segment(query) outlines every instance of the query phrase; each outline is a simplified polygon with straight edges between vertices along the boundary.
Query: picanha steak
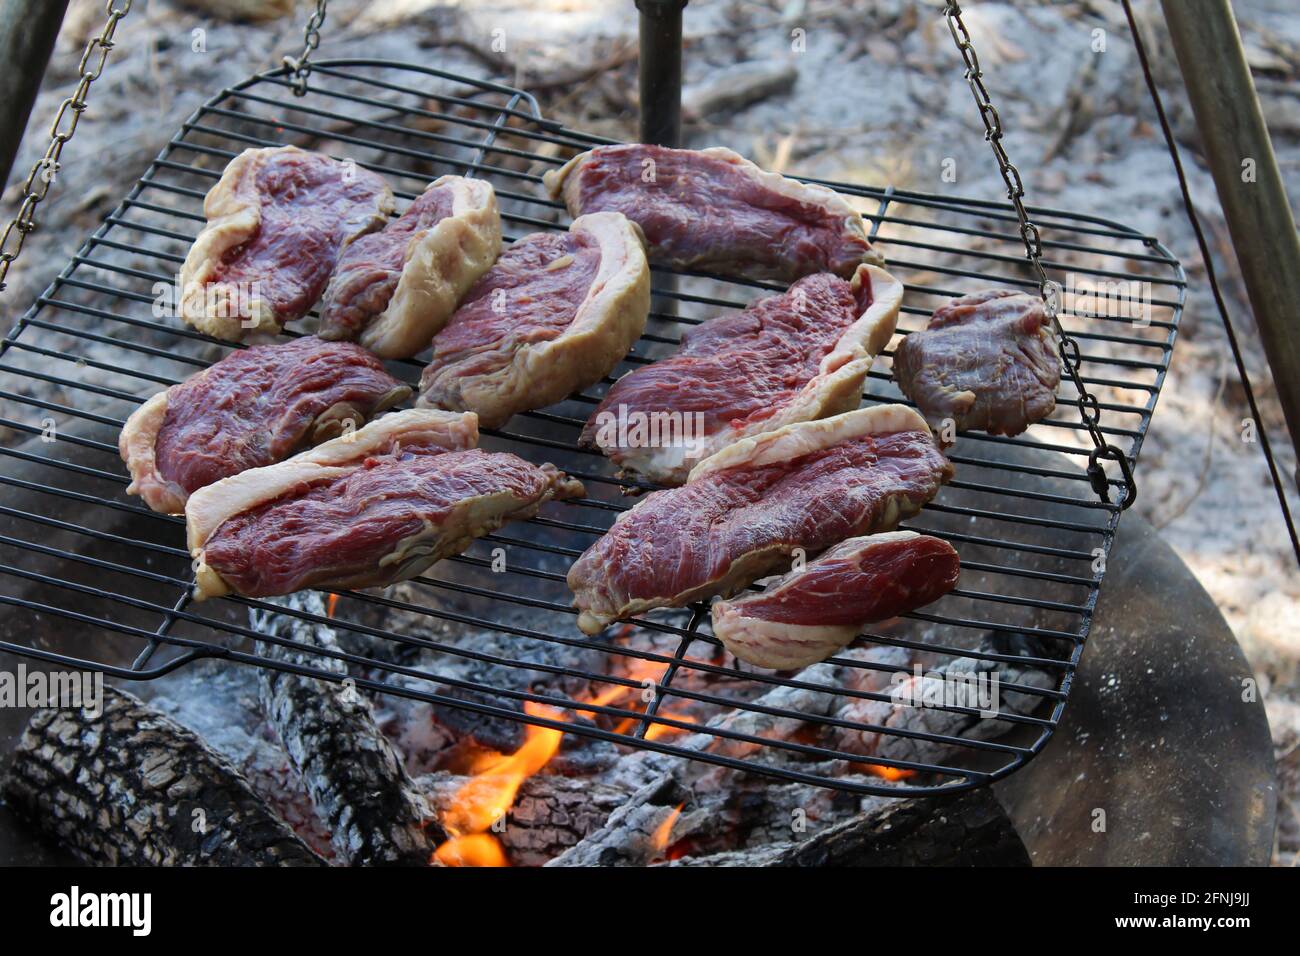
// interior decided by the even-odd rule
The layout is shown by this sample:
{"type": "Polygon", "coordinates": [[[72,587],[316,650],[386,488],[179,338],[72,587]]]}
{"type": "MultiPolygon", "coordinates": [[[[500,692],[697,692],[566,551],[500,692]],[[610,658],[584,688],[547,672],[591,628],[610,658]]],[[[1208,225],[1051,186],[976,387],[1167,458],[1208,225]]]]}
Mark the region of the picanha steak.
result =
{"type": "Polygon", "coordinates": [[[638,228],[619,213],[603,212],[575,219],[567,233],[538,233],[523,237],[504,251],[495,265],[474,285],[442,331],[434,337],[432,357],[421,378],[421,406],[477,412],[483,427],[499,427],[517,412],[544,407],[602,379],[615,367],[643,332],[649,309],[650,283],[642,239],[638,228]]]}
{"type": "Polygon", "coordinates": [[[276,465],[250,470],[209,486],[192,495],[186,507],[188,543],[196,562],[196,599],[233,592],[252,597],[279,595],[306,588],[359,588],[386,585],[416,576],[440,559],[464,551],[474,539],[510,521],[533,516],[548,499],[581,496],[583,487],[548,464],[537,467],[514,455],[478,450],[475,415],[416,409],[386,415],[354,433],[333,440],[276,465]]]}
{"type": "Polygon", "coordinates": [[[624,469],[665,485],[682,484],[695,464],[733,442],[796,422],[823,418],[857,408],[872,359],[887,344],[894,331],[903,292],[902,284],[883,269],[860,264],[850,282],[825,272],[799,280],[785,293],[760,299],[742,312],[714,318],[684,333],[678,353],[622,376],[610,389],[585,426],[581,441],[599,448],[624,469]]]}
{"type": "Polygon", "coordinates": [[[462,295],[494,264],[501,247],[500,219],[493,187],[483,180],[446,175],[431,183],[401,216],[381,230],[358,238],[344,249],[321,302],[319,336],[331,340],[355,340],[382,358],[407,358],[426,348],[453,312],[462,295]]]}
{"type": "Polygon", "coordinates": [[[409,397],[410,388],[388,374],[373,355],[353,343],[327,343],[310,336],[288,342],[237,350],[191,378],[151,397],[127,419],[119,439],[119,449],[133,480],[127,493],[140,495],[153,511],[180,514],[190,493],[245,469],[269,465],[357,426],[409,397]]]}
{"type": "Polygon", "coordinates": [[[287,146],[246,150],[230,162],[203,202],[207,223],[194,242],[180,271],[180,317],[202,332],[226,340],[266,338],[279,332],[285,323],[304,317],[324,291],[341,250],[360,236],[382,228],[395,205],[391,190],[381,178],[351,162],[340,162],[320,154],[287,146]]]}
{"type": "Polygon", "coordinates": [[[861,263],[883,264],[883,259],[871,248],[862,217],[838,194],[826,187],[798,182],[764,170],[728,149],[683,150],[644,144],[602,146],[574,157],[561,168],[544,174],[544,185],[552,198],[562,198],[573,217],[606,210],[618,211],[642,227],[653,263],[679,269],[692,269],[745,278],[790,281],[824,271],[849,279],[861,263]]]}
{"type": "Polygon", "coordinates": [[[881,405],[820,420],[797,423],[736,442],[696,466],[685,485],[652,493],[626,513],[572,565],[568,578],[584,633],[597,633],[611,621],[655,607],[677,607],[715,595],[727,596],[769,574],[787,569],[797,549],[812,555],[849,537],[893,529],[903,519],[917,512],[952,474],[952,467],[939,451],[922,417],[903,405],[881,405]]]}
{"type": "Polygon", "coordinates": [[[756,666],[780,670],[804,667],[828,658],[851,643],[864,626],[891,618],[934,602],[955,587],[961,570],[956,550],[942,539],[909,531],[896,531],[851,538],[831,548],[815,560],[768,585],[761,593],[714,603],[712,610],[712,633],[738,658],[756,666]]]}
{"type": "Polygon", "coordinates": [[[894,377],[902,392],[916,404],[937,433],[946,432],[945,420],[956,430],[979,429],[992,434],[1017,435],[1053,411],[1061,374],[1060,360],[1043,303],[1037,296],[1002,290],[988,290],[953,300],[934,312],[925,330],[907,335],[894,354],[894,377]]]}

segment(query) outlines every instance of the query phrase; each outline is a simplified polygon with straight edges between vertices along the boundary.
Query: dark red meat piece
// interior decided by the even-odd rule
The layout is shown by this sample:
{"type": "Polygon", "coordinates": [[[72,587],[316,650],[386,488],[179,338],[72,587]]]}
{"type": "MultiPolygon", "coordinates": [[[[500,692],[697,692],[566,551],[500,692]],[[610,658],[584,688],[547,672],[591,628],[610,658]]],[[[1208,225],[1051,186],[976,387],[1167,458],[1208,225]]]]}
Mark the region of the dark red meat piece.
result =
{"type": "Polygon", "coordinates": [[[473,449],[453,452],[401,449],[397,453],[374,457],[339,479],[328,480],[239,514],[223,522],[206,542],[203,560],[239,593],[255,597],[288,593],[305,588],[381,586],[408,577],[411,563],[428,563],[430,552],[457,553],[475,537],[497,528],[509,518],[530,516],[554,491],[558,477],[553,468],[539,468],[514,455],[473,449]],[[497,498],[489,508],[482,505],[481,498],[497,498]]]}
{"type": "Polygon", "coordinates": [[[309,336],[285,343],[238,350],[169,392],[165,419],[155,442],[156,469],[164,480],[175,483],[188,494],[231,474],[281,461],[308,444],[314,444],[337,434],[343,418],[358,424],[409,395],[410,389],[385,371],[381,363],[362,348],[350,343],[328,343],[309,336]],[[316,431],[321,417],[330,410],[333,426],[316,431]]]}
{"type": "Polygon", "coordinates": [[[849,539],[828,550],[820,558],[768,585],[763,593],[715,603],[712,609],[713,633],[738,658],[758,666],[782,670],[802,667],[824,660],[850,644],[865,625],[897,616],[935,601],[955,587],[961,571],[957,551],[940,539],[909,532],[892,532],[849,539]]]}
{"type": "Polygon", "coordinates": [[[426,189],[403,214],[380,231],[362,236],[350,244],[339,258],[327,296],[321,305],[320,335],[333,339],[354,339],[370,319],[384,311],[396,288],[402,272],[407,246],[414,234],[429,229],[452,213],[454,198],[451,186],[426,189]]]}
{"type": "Polygon", "coordinates": [[[646,236],[652,262],[679,268],[692,268],[746,277],[791,280],[816,273],[829,272],[847,279],[861,262],[877,260],[855,213],[836,195],[833,202],[817,201],[822,191],[792,197],[755,178],[756,168],[731,153],[729,159],[717,153],[637,144],[597,148],[570,174],[577,179],[563,188],[573,215],[609,210],[620,212],[639,225],[646,236]],[[653,181],[646,181],[647,170],[653,170],[653,181]]]}
{"type": "Polygon", "coordinates": [[[1053,411],[1061,370],[1058,353],[1042,301],[1036,296],[1000,290],[991,290],[959,298],[936,310],[925,330],[909,334],[894,355],[894,377],[903,393],[914,402],[937,433],[943,433],[945,419],[950,419],[957,430],[980,429],[992,434],[1017,435],[1053,411]]]}
{"type": "Polygon", "coordinates": [[[862,284],[856,297],[848,282],[826,273],[800,279],[786,293],[761,299],[742,312],[717,317],[687,331],[676,354],[625,375],[613,385],[587,423],[581,441],[592,442],[602,414],[624,407],[628,413],[652,414],[663,412],[701,413],[705,436],[769,416],[816,376],[821,361],[843,334],[871,304],[870,282],[862,284]]]}
{"type": "Polygon", "coordinates": [[[763,593],[731,603],[748,617],[788,624],[856,627],[894,617],[937,600],[955,586],[961,569],[956,551],[944,540],[924,535],[897,539],[886,535],[889,540],[874,543],[871,536],[844,542],[763,593]]]}
{"type": "Polygon", "coordinates": [[[528,343],[548,341],[561,335],[568,327],[589,290],[600,264],[600,249],[594,239],[585,233],[531,233],[506,248],[495,265],[471,288],[445,328],[435,336],[431,370],[452,363],[463,363],[464,374],[478,374],[504,366],[510,359],[514,347],[528,343]],[[562,267],[555,264],[573,260],[562,267]]]}
{"type": "Polygon", "coordinates": [[[340,248],[360,231],[366,231],[376,212],[377,198],[389,191],[381,177],[352,163],[342,163],[316,153],[296,150],[278,152],[258,166],[254,178],[261,208],[261,220],[253,238],[227,251],[207,279],[208,283],[255,284],[260,298],[269,305],[281,324],[305,315],[323,292],[336,263],[340,248]]]}
{"type": "Polygon", "coordinates": [[[856,437],[795,458],[764,465],[745,465],[709,472],[681,487],[655,492],[620,519],[572,565],[568,580],[588,626],[617,617],[636,602],[648,602],[648,606],[680,605],[686,601],[730,591],[787,565],[795,547],[813,554],[849,537],[894,527],[898,520],[932,498],[952,470],[927,432],[905,431],[856,437]],[[744,578],[735,580],[733,562],[747,560],[744,578]]]}

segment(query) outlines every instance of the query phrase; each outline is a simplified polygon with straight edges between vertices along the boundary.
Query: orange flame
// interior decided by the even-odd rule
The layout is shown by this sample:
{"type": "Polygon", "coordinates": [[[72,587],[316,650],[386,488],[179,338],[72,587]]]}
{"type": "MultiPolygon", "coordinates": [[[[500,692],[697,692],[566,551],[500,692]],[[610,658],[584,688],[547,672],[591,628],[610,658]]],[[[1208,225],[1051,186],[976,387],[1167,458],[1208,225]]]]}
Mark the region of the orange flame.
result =
{"type": "MultiPolygon", "coordinates": [[[[648,728],[645,736],[645,740],[655,740],[665,736],[686,732],[685,728],[664,724],[655,723],[648,728]]],[[[669,711],[661,711],[663,716],[685,723],[695,724],[699,722],[696,719],[684,713],[676,713],[669,711]]]]}
{"type": "Polygon", "coordinates": [[[500,843],[496,838],[488,834],[472,834],[467,836],[452,838],[440,845],[435,852],[435,858],[445,866],[495,867],[504,867],[510,864],[500,843]]]}
{"type": "MultiPolygon", "coordinates": [[[[501,843],[489,832],[495,823],[504,819],[515,802],[523,782],[543,769],[558,751],[563,740],[563,730],[528,725],[524,742],[517,751],[509,755],[487,750],[475,754],[469,762],[470,779],[459,788],[442,815],[441,824],[449,838],[435,850],[435,860],[449,866],[506,866],[510,864],[501,843]]],[[[634,680],[658,680],[669,666],[665,663],[637,660],[630,665],[627,676],[634,680]]],[[[607,706],[635,693],[637,688],[620,684],[612,686],[582,703],[597,706],[607,706]]],[[[680,805],[656,830],[657,851],[667,847],[672,827],[681,811],[680,805]]],[[[526,713],[562,721],[567,719],[562,710],[526,701],[524,707],[526,713]]],[[[646,740],[684,732],[683,728],[653,723],[646,732],[646,740]]],[[[690,715],[664,711],[663,716],[687,723],[697,723],[690,715]]],[[[615,732],[624,732],[636,723],[637,718],[628,717],[618,723],[615,732]]],[[[331,595],[330,610],[332,615],[335,597],[331,595]]]]}
{"type": "Polygon", "coordinates": [[[904,768],[899,768],[883,765],[869,764],[865,766],[869,772],[888,781],[893,782],[907,779],[916,775],[917,771],[904,768]]]}
{"type": "Polygon", "coordinates": [[[631,689],[625,686],[620,685],[616,685],[599,694],[590,700],[583,702],[598,706],[604,706],[610,704],[629,693],[631,689]]]}
{"type": "Polygon", "coordinates": [[[681,814],[684,804],[679,803],[656,828],[651,837],[651,843],[656,855],[664,853],[670,845],[672,830],[681,814]]]}
{"type": "Polygon", "coordinates": [[[327,617],[332,619],[335,617],[339,599],[339,595],[335,593],[331,593],[328,597],[326,611],[327,609],[327,617]]]}
{"type": "MultiPolygon", "coordinates": [[[[669,668],[667,663],[635,659],[628,663],[626,676],[631,679],[643,682],[647,680],[657,682],[669,668]]],[[[683,728],[662,724],[652,723],[645,735],[645,740],[654,740],[674,734],[687,732],[683,728]]],[[[593,703],[608,704],[635,692],[635,688],[624,686],[617,686],[599,696],[593,703]]],[[[630,732],[639,722],[638,718],[628,717],[617,723],[613,729],[615,733],[625,734],[630,732]]],[[[663,710],[658,712],[663,716],[685,723],[696,724],[696,719],[687,714],[663,710]]]]}
{"type": "MultiPolygon", "coordinates": [[[[524,744],[514,753],[495,760],[487,759],[475,770],[476,774],[459,789],[441,823],[449,835],[456,837],[482,833],[505,815],[513,804],[523,782],[546,765],[559,749],[564,732],[555,729],[527,725],[524,744]]],[[[525,701],[525,712],[533,716],[557,716],[553,709],[525,701]]]]}

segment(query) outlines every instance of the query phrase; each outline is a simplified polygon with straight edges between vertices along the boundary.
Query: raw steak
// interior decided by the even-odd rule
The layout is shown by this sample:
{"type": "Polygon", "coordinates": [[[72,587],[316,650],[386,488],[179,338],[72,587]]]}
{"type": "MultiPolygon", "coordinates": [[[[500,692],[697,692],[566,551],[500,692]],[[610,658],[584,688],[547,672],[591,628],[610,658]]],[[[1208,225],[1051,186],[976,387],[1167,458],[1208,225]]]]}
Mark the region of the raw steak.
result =
{"type": "Polygon", "coordinates": [[[865,625],[894,617],[933,602],[956,586],[960,570],[957,552],[943,540],[909,531],[897,531],[848,539],[825,552],[820,558],[768,585],[762,593],[731,601],[717,601],[712,608],[713,633],[736,657],[757,666],[781,670],[799,668],[822,661],[848,645],[865,625]]]}
{"type": "Polygon", "coordinates": [[[133,479],[127,493],[140,495],[153,511],[180,513],[191,493],[224,477],[285,459],[303,447],[323,442],[352,426],[359,427],[375,415],[403,401],[412,390],[386,372],[380,362],[363,349],[350,343],[328,343],[306,336],[288,343],[254,347],[234,352],[188,380],[151,397],[127,419],[119,439],[119,449],[133,479]]]}
{"type": "Polygon", "coordinates": [[[474,539],[512,520],[530,517],[549,499],[580,496],[583,488],[548,464],[537,467],[511,454],[489,453],[473,447],[478,435],[474,415],[416,409],[384,416],[350,436],[340,437],[282,463],[245,472],[204,488],[190,498],[186,511],[189,546],[197,562],[196,599],[234,592],[253,597],[279,595],[306,588],[356,588],[385,585],[416,576],[439,559],[462,552],[474,539]]]}
{"type": "Polygon", "coordinates": [[[546,173],[543,183],[552,198],[562,198],[572,216],[607,210],[620,212],[639,225],[645,234],[652,262],[675,268],[689,268],[744,278],[790,280],[825,271],[848,279],[862,262],[883,264],[883,260],[870,246],[862,217],[838,194],[823,186],[805,184],[764,170],[728,149],[682,150],[650,145],[602,146],[573,158],[562,168],[546,173]]]}
{"type": "Polygon", "coordinates": [[[906,336],[894,355],[894,377],[903,393],[917,405],[936,432],[944,431],[944,419],[951,419],[956,430],[981,429],[991,434],[1017,435],[1053,411],[1061,373],[1059,357],[1043,304],[1038,297],[1016,292],[989,290],[953,300],[933,313],[926,329],[906,336]]]}
{"type": "Polygon", "coordinates": [[[629,373],[616,382],[588,421],[581,441],[596,445],[618,465],[663,484],[681,484],[695,463],[738,440],[795,422],[818,419],[857,408],[873,358],[893,335],[904,288],[887,271],[861,264],[850,283],[825,272],[799,280],[786,293],[758,300],[744,311],[713,319],[686,332],[675,355],[629,373]]]}
{"type": "Polygon", "coordinates": [[[626,513],[572,565],[567,579],[580,612],[578,624],[585,633],[595,633],[612,621],[653,607],[677,607],[715,595],[728,595],[766,575],[787,568],[796,549],[812,554],[852,536],[892,529],[931,499],[953,469],[938,450],[921,416],[900,404],[856,410],[832,418],[794,424],[735,443],[696,466],[685,486],[652,493],[626,513]]]}
{"type": "Polygon", "coordinates": [[[289,146],[247,150],[232,160],[205,199],[204,212],[208,220],[190,250],[180,272],[182,318],[206,334],[232,341],[247,337],[264,338],[279,332],[285,323],[304,317],[323,292],[342,249],[360,236],[383,227],[394,207],[393,194],[381,178],[351,162],[339,162],[323,155],[289,146]]]}
{"type": "Polygon", "coordinates": [[[432,183],[401,216],[379,231],[361,237],[344,249],[321,303],[319,336],[329,340],[353,339],[383,358],[408,358],[425,348],[447,321],[462,296],[494,263],[501,248],[501,227],[494,190],[486,181],[447,175],[432,183]]]}
{"type": "Polygon", "coordinates": [[[443,330],[434,337],[432,359],[422,375],[420,405],[477,412],[483,427],[500,427],[515,413],[552,404],[608,375],[642,333],[649,310],[649,271],[639,230],[621,214],[606,212],[581,217],[573,222],[568,233],[537,233],[512,243],[493,267],[475,284],[443,330]]]}

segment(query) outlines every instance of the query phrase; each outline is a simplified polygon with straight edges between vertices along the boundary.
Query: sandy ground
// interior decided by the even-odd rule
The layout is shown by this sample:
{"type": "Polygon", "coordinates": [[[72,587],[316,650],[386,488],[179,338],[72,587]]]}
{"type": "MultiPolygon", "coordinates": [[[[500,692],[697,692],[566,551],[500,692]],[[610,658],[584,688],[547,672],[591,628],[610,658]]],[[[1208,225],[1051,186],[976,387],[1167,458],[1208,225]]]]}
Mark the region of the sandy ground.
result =
{"type": "MultiPolygon", "coordinates": [[[[1250,657],[1265,693],[1284,780],[1278,863],[1295,863],[1299,843],[1300,729],[1300,580],[1258,445],[1242,439],[1247,409],[1136,63],[1119,4],[1110,1],[970,3],[967,18],[1009,132],[1006,147],[1021,168],[1031,200],[1116,219],[1162,238],[1189,270],[1189,299],[1173,364],[1140,461],[1138,511],[1159,527],[1215,599],[1250,657]]],[[[728,144],[761,162],[800,173],[991,199],[1000,197],[999,181],[935,0],[693,0],[687,12],[687,84],[699,84],[735,62],[791,63],[798,77],[793,90],[722,117],[706,117],[688,127],[691,145],[728,144]],[[956,182],[944,179],[945,159],[955,164],[956,182]],[[803,49],[792,50],[793,30],[803,30],[803,49]]],[[[134,10],[119,32],[122,47],[115,52],[41,215],[45,228],[32,238],[0,303],[0,323],[8,327],[146,165],[182,119],[213,91],[300,49],[300,16],[257,24],[221,23],[203,10],[210,2],[155,0],[134,10]]],[[[461,4],[420,0],[332,0],[322,55],[358,54],[417,61],[536,88],[549,116],[612,135],[633,135],[636,16],[630,0],[490,0],[461,4]]],[[[1217,203],[1154,4],[1139,4],[1190,175],[1194,197],[1215,246],[1216,262],[1285,475],[1296,466],[1217,203]]],[[[1237,0],[1237,11],[1292,200],[1300,197],[1300,14],[1292,0],[1237,0]]],[[[71,86],[78,50],[103,16],[99,0],[74,0],[22,153],[0,207],[5,218],[13,213],[21,177],[45,145],[45,124],[71,86]]]]}

